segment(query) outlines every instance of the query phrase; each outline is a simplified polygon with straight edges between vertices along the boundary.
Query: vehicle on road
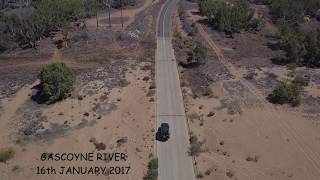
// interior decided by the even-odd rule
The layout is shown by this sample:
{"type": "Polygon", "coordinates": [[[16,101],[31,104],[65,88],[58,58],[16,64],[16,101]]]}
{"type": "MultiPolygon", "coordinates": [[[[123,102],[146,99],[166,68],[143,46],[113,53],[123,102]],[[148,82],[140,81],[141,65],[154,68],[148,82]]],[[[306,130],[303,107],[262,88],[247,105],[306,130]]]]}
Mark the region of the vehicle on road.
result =
{"type": "Polygon", "coordinates": [[[159,127],[157,132],[156,135],[156,140],[163,142],[167,141],[170,137],[169,128],[169,124],[167,123],[162,123],[160,127],[159,127]]]}

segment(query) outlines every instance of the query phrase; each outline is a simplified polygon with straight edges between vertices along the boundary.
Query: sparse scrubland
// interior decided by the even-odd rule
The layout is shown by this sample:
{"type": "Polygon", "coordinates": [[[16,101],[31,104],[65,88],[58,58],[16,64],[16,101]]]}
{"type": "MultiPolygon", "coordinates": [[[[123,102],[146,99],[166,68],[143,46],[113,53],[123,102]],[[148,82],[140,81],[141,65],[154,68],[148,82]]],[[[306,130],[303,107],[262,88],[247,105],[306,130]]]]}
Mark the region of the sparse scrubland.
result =
{"type": "Polygon", "coordinates": [[[190,147],[197,169],[197,177],[205,180],[218,179],[246,179],[254,178],[264,180],[275,179],[306,178],[316,180],[320,174],[311,162],[318,166],[320,162],[318,149],[319,145],[315,144],[314,138],[319,136],[319,129],[318,122],[320,111],[320,71],[319,67],[320,7],[320,2],[316,0],[205,0],[194,1],[183,0],[179,9],[177,24],[174,41],[176,55],[180,65],[179,70],[183,85],[183,94],[191,132],[190,147]],[[189,59],[196,59],[190,57],[190,49],[195,46],[196,42],[200,42],[206,45],[208,49],[206,61],[195,66],[185,66],[189,59]],[[313,141],[308,148],[303,145],[305,141],[313,141]],[[312,154],[314,158],[310,161],[303,158],[312,154]],[[198,33],[192,34],[192,27],[196,27],[198,33]],[[203,144],[197,139],[207,139],[203,144]],[[311,171],[316,175],[309,175],[311,171]],[[281,164],[281,168],[275,167],[281,164]]]}
{"type": "MultiPolygon", "coordinates": [[[[74,22],[80,26],[84,26],[85,17],[86,18],[97,15],[98,11],[104,10],[108,1],[102,0],[41,0],[37,1],[33,1],[25,7],[26,15],[21,15],[13,13],[5,13],[0,11],[0,52],[8,49],[12,49],[17,47],[28,48],[36,48],[40,40],[46,37],[52,36],[53,33],[61,30],[68,31],[71,22],[74,22]]],[[[136,0],[123,0],[122,5],[124,7],[136,5],[136,0]]],[[[111,6],[117,9],[121,7],[120,1],[116,0],[117,1],[111,1],[111,6]]]]}
{"type": "Polygon", "coordinates": [[[28,48],[32,47],[34,48],[38,45],[38,41],[42,38],[50,36],[52,32],[60,30],[67,27],[71,21],[83,21],[87,17],[92,16],[95,12],[97,8],[93,0],[88,0],[84,1],[78,0],[42,0],[38,1],[33,1],[30,8],[31,9],[29,14],[24,16],[20,16],[15,14],[10,14],[0,13],[0,19],[3,24],[0,30],[1,45],[0,43],[2,51],[10,48],[19,47],[28,48]],[[11,42],[12,47],[8,47],[8,44],[5,44],[5,39],[11,42]]]}
{"type": "MultiPolygon", "coordinates": [[[[0,1],[0,73],[1,77],[0,86],[0,130],[1,134],[0,145],[0,161],[1,177],[5,179],[23,179],[28,177],[35,180],[44,178],[28,168],[33,164],[44,165],[37,156],[44,152],[58,152],[62,151],[73,152],[123,152],[128,155],[126,163],[120,165],[131,166],[133,170],[127,175],[110,177],[113,179],[143,179],[147,171],[148,155],[153,152],[154,139],[152,129],[154,125],[154,111],[153,106],[155,86],[154,81],[155,24],[162,2],[158,1],[137,0],[125,1],[122,9],[124,25],[123,29],[120,20],[121,16],[119,4],[110,8],[111,28],[108,22],[108,6],[104,3],[111,2],[115,5],[120,1],[72,0],[41,0],[37,1],[23,0],[0,1]]],[[[109,178],[110,174],[91,177],[101,179],[109,178]]],[[[71,162],[75,167],[84,165],[76,162],[71,162]]],[[[94,164],[104,166],[107,162],[103,161],[94,164]]],[[[87,179],[89,176],[78,176],[77,179],[87,179]]],[[[108,162],[108,166],[117,165],[112,162],[108,162]]],[[[48,176],[49,180],[57,176],[48,176]]]]}

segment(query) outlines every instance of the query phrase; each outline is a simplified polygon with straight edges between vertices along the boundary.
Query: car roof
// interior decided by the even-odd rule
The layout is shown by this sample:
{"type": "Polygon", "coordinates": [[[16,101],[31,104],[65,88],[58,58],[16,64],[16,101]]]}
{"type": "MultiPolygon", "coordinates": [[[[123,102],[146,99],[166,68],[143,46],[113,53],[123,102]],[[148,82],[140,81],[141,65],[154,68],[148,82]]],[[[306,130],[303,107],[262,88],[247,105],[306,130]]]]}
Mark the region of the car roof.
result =
{"type": "Polygon", "coordinates": [[[164,126],[169,127],[169,124],[167,123],[162,123],[161,126],[164,126]]]}

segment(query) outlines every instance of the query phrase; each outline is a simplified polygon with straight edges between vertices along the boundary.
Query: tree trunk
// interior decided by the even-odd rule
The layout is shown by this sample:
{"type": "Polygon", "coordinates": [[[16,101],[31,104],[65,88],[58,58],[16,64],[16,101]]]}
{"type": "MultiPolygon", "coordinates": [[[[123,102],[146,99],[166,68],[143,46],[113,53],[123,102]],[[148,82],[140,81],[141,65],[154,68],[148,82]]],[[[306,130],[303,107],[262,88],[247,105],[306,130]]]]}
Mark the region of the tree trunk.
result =
{"type": "Polygon", "coordinates": [[[120,0],[121,6],[120,4],[121,8],[121,19],[122,29],[124,25],[123,24],[123,11],[122,13],[123,9],[123,0],[120,0]]]}
{"type": "Polygon", "coordinates": [[[111,29],[111,4],[110,0],[108,0],[108,8],[109,22],[109,26],[111,29]]]}
{"type": "Polygon", "coordinates": [[[98,14],[98,4],[97,0],[94,2],[96,3],[95,6],[96,20],[97,29],[99,27],[98,14]]]}

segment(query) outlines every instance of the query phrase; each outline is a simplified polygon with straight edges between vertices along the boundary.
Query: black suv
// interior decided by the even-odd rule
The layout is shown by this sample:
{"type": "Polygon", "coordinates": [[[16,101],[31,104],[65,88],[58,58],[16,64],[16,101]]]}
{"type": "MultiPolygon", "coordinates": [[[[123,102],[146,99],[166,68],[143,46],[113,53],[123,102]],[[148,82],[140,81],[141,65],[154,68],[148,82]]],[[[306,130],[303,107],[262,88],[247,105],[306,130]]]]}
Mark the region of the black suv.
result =
{"type": "Polygon", "coordinates": [[[162,123],[160,127],[159,127],[157,132],[156,135],[156,140],[163,142],[167,141],[168,140],[170,136],[169,131],[169,124],[167,123],[162,123]]]}

